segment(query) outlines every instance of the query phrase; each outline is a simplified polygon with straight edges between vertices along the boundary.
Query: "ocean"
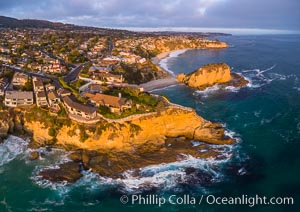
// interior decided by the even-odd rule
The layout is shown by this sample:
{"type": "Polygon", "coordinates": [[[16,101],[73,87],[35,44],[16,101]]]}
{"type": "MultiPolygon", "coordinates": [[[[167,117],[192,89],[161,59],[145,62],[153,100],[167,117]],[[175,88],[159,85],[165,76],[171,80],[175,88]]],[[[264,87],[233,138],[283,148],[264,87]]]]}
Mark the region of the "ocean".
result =
{"type": "MultiPolygon", "coordinates": [[[[192,72],[199,67],[208,63],[224,62],[230,65],[233,71],[241,74],[250,81],[247,87],[236,89],[231,87],[221,90],[216,86],[201,92],[179,85],[153,91],[153,93],[167,95],[172,102],[195,108],[198,114],[211,121],[223,123],[227,134],[237,139],[238,143],[232,146],[225,145],[215,146],[223,155],[222,160],[208,159],[204,160],[186,156],[185,160],[167,164],[162,164],[141,168],[141,178],[128,171],[124,173],[124,179],[116,180],[99,176],[88,171],[84,172],[84,177],[72,185],[52,183],[42,179],[37,174],[39,170],[56,165],[68,160],[66,152],[56,149],[51,151],[41,148],[42,156],[39,160],[29,161],[27,157],[30,151],[27,147],[28,142],[10,135],[0,147],[0,211],[164,211],[300,211],[300,99],[300,35],[253,35],[251,36],[228,36],[218,38],[231,44],[229,48],[217,50],[194,50],[180,51],[161,61],[162,66],[175,74],[192,72]],[[265,205],[260,202],[264,196],[269,200],[274,197],[278,204],[268,201],[265,205]],[[220,199],[241,198],[244,202],[236,203],[220,199]],[[292,197],[293,204],[283,204],[284,197],[292,197]],[[254,204],[254,197],[259,200],[254,204]],[[133,197],[139,199],[133,202],[133,197]]],[[[195,141],[193,145],[202,145],[195,141]]]]}

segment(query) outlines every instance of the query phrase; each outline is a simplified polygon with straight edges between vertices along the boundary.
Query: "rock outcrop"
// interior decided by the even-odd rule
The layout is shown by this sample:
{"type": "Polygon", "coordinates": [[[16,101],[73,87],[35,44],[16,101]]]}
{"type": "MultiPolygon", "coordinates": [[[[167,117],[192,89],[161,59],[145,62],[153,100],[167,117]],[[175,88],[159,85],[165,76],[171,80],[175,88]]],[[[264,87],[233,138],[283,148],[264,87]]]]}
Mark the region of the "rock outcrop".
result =
{"type": "MultiPolygon", "coordinates": [[[[176,137],[183,136],[187,138],[215,144],[229,144],[235,141],[224,136],[224,130],[220,124],[210,122],[197,115],[194,111],[188,111],[176,108],[172,108],[161,112],[160,114],[147,116],[122,123],[110,123],[104,122],[97,125],[95,132],[90,132],[86,130],[88,137],[84,142],[80,141],[80,135],[81,133],[76,124],[72,124],[71,126],[63,126],[57,133],[55,145],[66,148],[93,150],[105,150],[132,151],[138,146],[149,144],[160,145],[165,142],[166,137],[176,137]]],[[[54,137],[48,136],[48,129],[44,127],[42,123],[37,121],[25,123],[26,129],[30,129],[33,133],[33,140],[39,145],[48,145],[54,137]]]]}
{"type": "Polygon", "coordinates": [[[82,174],[80,173],[81,169],[80,168],[80,164],[75,162],[67,162],[69,163],[62,164],[58,167],[60,168],[51,169],[47,169],[43,170],[38,174],[41,176],[45,179],[52,181],[59,182],[64,182],[73,183],[75,182],[82,177],[82,174]]]}
{"type": "MultiPolygon", "coordinates": [[[[225,136],[221,124],[210,122],[197,115],[194,110],[188,110],[174,106],[162,110],[154,114],[134,119],[130,121],[118,122],[110,122],[103,121],[92,126],[84,126],[72,121],[69,125],[63,125],[56,131],[55,136],[49,134],[49,129],[53,126],[49,122],[47,127],[44,120],[35,119],[33,120],[27,120],[26,115],[30,110],[22,112],[18,111],[12,117],[1,120],[0,131],[4,137],[9,133],[17,133],[24,132],[28,135],[32,135],[33,141],[30,147],[51,146],[61,147],[74,150],[78,149],[95,150],[114,150],[127,152],[133,151],[138,146],[149,144],[160,145],[164,143],[167,137],[184,137],[188,139],[192,139],[214,144],[229,144],[234,143],[234,140],[225,136]],[[85,140],[82,139],[84,133],[85,140]],[[16,125],[18,125],[16,132],[16,125]]],[[[35,114],[39,113],[35,111],[35,114]]]]}
{"type": "Polygon", "coordinates": [[[155,48],[160,52],[166,52],[183,49],[189,49],[187,48],[194,49],[216,49],[227,48],[228,44],[227,43],[216,40],[210,40],[192,39],[192,40],[179,37],[181,38],[175,38],[171,41],[163,39],[157,39],[154,43],[155,48]]]}
{"type": "Polygon", "coordinates": [[[9,123],[5,120],[0,120],[0,143],[1,143],[3,139],[7,137],[7,134],[9,130],[9,123]]]}
{"type": "MultiPolygon", "coordinates": [[[[123,172],[130,169],[138,170],[138,168],[151,165],[176,161],[185,155],[191,155],[195,157],[204,158],[212,157],[220,159],[219,150],[215,150],[207,144],[233,144],[235,140],[225,136],[224,129],[220,124],[210,122],[197,115],[194,110],[182,108],[179,106],[171,105],[154,114],[134,119],[130,121],[118,122],[109,122],[103,121],[92,126],[79,124],[75,122],[64,124],[59,128],[56,127],[56,133],[52,135],[51,130],[52,124],[46,119],[44,111],[33,110],[37,118],[33,119],[31,114],[33,111],[29,109],[22,112],[15,112],[13,116],[3,121],[1,129],[5,134],[10,131],[8,122],[18,121],[17,131],[26,132],[32,135],[32,141],[29,148],[37,148],[43,146],[63,148],[67,150],[76,151],[69,155],[73,162],[61,165],[59,169],[47,169],[40,172],[39,175],[48,180],[62,182],[60,181],[74,182],[81,177],[79,164],[82,164],[82,168],[98,173],[102,176],[108,176],[117,178],[121,177],[123,172]],[[196,147],[193,146],[192,140],[201,141],[204,143],[196,147]],[[43,119],[39,119],[40,113],[44,113],[43,119]]],[[[30,156],[33,160],[38,158],[38,153],[34,153],[30,156]]],[[[13,123],[11,127],[16,126],[13,123]]]]}
{"type": "Polygon", "coordinates": [[[182,73],[177,76],[177,80],[189,86],[190,87],[202,90],[208,87],[212,86],[216,84],[220,84],[225,86],[229,86],[240,87],[245,85],[249,82],[246,80],[241,76],[235,73],[231,73],[230,71],[231,69],[227,64],[223,63],[219,63],[217,64],[211,64],[205,65],[201,67],[195,71],[191,73],[186,75],[187,74],[182,73]]]}

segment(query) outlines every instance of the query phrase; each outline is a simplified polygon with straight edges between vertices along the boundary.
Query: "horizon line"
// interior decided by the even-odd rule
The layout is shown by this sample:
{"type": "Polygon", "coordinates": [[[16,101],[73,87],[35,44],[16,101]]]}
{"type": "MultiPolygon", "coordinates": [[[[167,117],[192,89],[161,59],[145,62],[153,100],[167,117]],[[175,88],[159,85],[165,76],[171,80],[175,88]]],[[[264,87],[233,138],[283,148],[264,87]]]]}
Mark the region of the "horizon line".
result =
{"type": "Polygon", "coordinates": [[[140,32],[162,32],[166,31],[175,32],[192,32],[213,33],[223,33],[235,35],[261,35],[266,34],[264,35],[271,34],[300,34],[300,30],[296,30],[276,29],[252,28],[235,28],[227,27],[229,28],[223,27],[121,27],[112,26],[108,27],[104,27],[107,28],[125,30],[140,32]]]}

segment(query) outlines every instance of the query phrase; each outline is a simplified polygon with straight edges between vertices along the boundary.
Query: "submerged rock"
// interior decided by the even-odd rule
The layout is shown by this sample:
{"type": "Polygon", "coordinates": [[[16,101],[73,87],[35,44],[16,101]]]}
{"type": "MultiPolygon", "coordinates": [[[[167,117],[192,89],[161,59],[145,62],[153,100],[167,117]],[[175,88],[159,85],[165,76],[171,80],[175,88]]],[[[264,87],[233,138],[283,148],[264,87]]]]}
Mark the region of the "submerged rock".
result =
{"type": "Polygon", "coordinates": [[[66,181],[69,183],[73,183],[75,182],[82,177],[80,166],[80,164],[75,162],[69,162],[59,166],[59,168],[55,169],[47,169],[43,170],[38,174],[41,176],[45,179],[55,182],[62,182],[66,181]]]}
{"type": "Polygon", "coordinates": [[[186,180],[185,178],[185,183],[188,184],[195,185],[199,184],[200,185],[207,185],[212,183],[213,181],[213,176],[210,174],[204,171],[197,169],[196,169],[192,167],[187,167],[186,169],[185,167],[185,172],[187,175],[186,180]]]}

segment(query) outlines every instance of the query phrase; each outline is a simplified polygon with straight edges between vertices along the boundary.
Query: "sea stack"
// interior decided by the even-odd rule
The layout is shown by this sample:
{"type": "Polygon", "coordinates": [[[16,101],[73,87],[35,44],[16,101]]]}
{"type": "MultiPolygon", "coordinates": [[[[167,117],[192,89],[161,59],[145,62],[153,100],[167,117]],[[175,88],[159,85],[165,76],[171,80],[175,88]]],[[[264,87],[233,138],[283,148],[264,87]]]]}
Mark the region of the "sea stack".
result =
{"type": "Polygon", "coordinates": [[[231,70],[230,66],[225,63],[218,63],[216,64],[208,64],[201,67],[189,74],[186,74],[182,73],[177,76],[177,80],[189,86],[190,87],[202,90],[206,88],[214,85],[217,84],[228,86],[241,87],[247,84],[249,82],[246,80],[241,76],[235,73],[231,73],[230,70],[231,70]]]}

